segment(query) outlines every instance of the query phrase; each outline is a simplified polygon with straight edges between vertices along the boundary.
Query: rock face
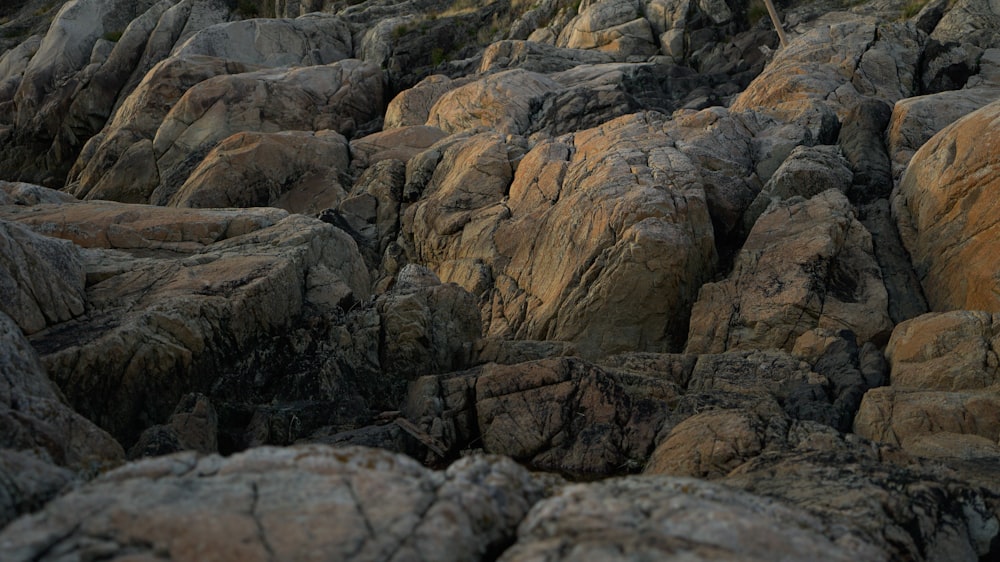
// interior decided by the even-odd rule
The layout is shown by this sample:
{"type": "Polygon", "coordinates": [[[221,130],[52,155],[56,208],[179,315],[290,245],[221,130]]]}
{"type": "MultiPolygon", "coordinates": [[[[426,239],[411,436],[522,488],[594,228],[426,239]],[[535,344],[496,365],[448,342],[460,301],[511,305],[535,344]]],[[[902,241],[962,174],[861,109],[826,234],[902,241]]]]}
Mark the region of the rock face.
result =
{"type": "Polygon", "coordinates": [[[935,310],[962,309],[1000,311],[995,289],[997,282],[994,268],[984,263],[996,243],[993,201],[987,195],[1000,184],[1000,175],[992,148],[1000,137],[1000,103],[994,102],[948,126],[917,151],[900,182],[899,193],[894,203],[903,240],[911,254],[930,306],[935,310]]]}

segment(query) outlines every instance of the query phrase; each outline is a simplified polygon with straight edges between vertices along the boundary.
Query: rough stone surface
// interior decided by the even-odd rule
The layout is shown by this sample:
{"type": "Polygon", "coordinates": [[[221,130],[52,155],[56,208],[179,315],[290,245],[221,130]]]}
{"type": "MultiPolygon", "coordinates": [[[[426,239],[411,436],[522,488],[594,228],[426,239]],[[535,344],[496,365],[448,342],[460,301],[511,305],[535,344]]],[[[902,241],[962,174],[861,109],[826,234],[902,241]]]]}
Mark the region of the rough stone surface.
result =
{"type": "Polygon", "coordinates": [[[870,235],[857,220],[847,199],[842,193],[830,190],[805,201],[790,201],[769,211],[756,222],[727,280],[704,285],[694,306],[686,351],[690,353],[716,353],[727,350],[770,348],[792,350],[798,337],[815,328],[848,329],[857,334],[860,341],[884,342],[893,327],[887,311],[888,301],[880,270],[873,256],[870,235]]]}
{"type": "Polygon", "coordinates": [[[996,311],[1000,310],[997,288],[998,280],[991,258],[997,246],[997,204],[991,195],[1000,185],[1000,167],[993,149],[1000,140],[1000,102],[994,102],[946,127],[917,151],[900,183],[893,207],[903,241],[912,256],[928,302],[932,310],[962,309],[996,311]]]}
{"type": "Polygon", "coordinates": [[[240,132],[223,140],[211,150],[167,203],[170,206],[200,208],[241,207],[278,207],[294,213],[315,214],[324,209],[336,207],[347,195],[340,183],[349,166],[348,146],[345,138],[337,132],[326,130],[317,132],[289,131],[274,133],[240,132]]]}
{"type": "Polygon", "coordinates": [[[598,484],[566,486],[559,494],[536,505],[518,529],[518,541],[499,559],[505,561],[550,560],[647,560],[655,559],[712,560],[880,560],[882,553],[871,545],[848,537],[845,529],[830,529],[819,519],[802,510],[723,486],[691,479],[658,476],[610,480],[598,484]]]}
{"type": "Polygon", "coordinates": [[[441,472],[431,472],[410,459],[382,451],[357,447],[341,449],[315,445],[290,448],[259,448],[233,457],[178,455],[136,463],[110,473],[48,505],[44,511],[14,523],[0,534],[0,554],[9,562],[72,557],[139,556],[210,560],[310,560],[330,557],[359,560],[476,560],[510,542],[521,519],[544,492],[542,483],[507,458],[479,457],[466,459],[441,472]]]}

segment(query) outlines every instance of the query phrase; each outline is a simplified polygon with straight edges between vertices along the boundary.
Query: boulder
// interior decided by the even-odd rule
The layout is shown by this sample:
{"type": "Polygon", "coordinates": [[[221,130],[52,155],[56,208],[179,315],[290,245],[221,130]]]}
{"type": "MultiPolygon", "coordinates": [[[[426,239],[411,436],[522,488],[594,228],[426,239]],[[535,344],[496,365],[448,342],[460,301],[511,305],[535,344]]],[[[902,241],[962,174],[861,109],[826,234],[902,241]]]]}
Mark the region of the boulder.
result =
{"type": "Polygon", "coordinates": [[[890,103],[916,94],[918,65],[923,39],[916,29],[901,23],[879,25],[865,18],[842,15],[825,22],[818,22],[811,30],[797,37],[777,53],[761,74],[736,98],[730,109],[735,112],[753,110],[773,117],[782,123],[797,123],[813,131],[813,138],[817,138],[829,111],[841,119],[856,105],[868,97],[876,97],[890,103]]]}
{"type": "Polygon", "coordinates": [[[199,208],[224,207],[278,207],[294,213],[315,214],[324,209],[337,206],[347,195],[340,183],[349,168],[348,146],[345,138],[335,131],[287,131],[275,133],[244,132],[235,134],[223,140],[205,156],[178,190],[167,202],[168,206],[199,208]]]}
{"type": "Polygon", "coordinates": [[[398,127],[423,125],[427,122],[431,109],[442,95],[450,91],[471,82],[472,78],[464,78],[455,80],[443,75],[435,74],[425,78],[413,86],[400,92],[389,102],[385,112],[383,128],[387,130],[398,127]]]}
{"type": "Polygon", "coordinates": [[[421,125],[386,128],[386,130],[351,140],[350,147],[352,168],[362,170],[382,160],[393,159],[405,162],[444,138],[448,135],[439,128],[421,125]]]}
{"type": "Polygon", "coordinates": [[[0,425],[4,428],[0,446],[0,528],[19,515],[37,509],[80,475],[85,475],[117,465],[124,460],[124,453],[120,445],[110,436],[64,404],[56,387],[51,383],[37,354],[13,320],[0,311],[0,425]]]}
{"type": "Polygon", "coordinates": [[[752,229],[755,222],[770,206],[797,197],[808,199],[828,190],[836,190],[846,194],[852,184],[853,174],[839,147],[827,145],[819,146],[799,146],[793,149],[785,160],[763,187],[743,216],[743,227],[748,232],[752,229]]]}
{"type": "Polygon", "coordinates": [[[354,59],[348,59],[328,65],[260,71],[235,75],[216,76],[199,83],[186,91],[163,120],[152,143],[161,184],[149,195],[152,204],[165,204],[172,198],[204,156],[228,136],[241,131],[275,132],[283,130],[299,130],[316,131],[331,129],[349,137],[361,126],[375,118],[381,110],[383,79],[378,68],[354,59]]]}
{"type": "Polygon", "coordinates": [[[900,446],[915,455],[939,458],[994,459],[1000,454],[1000,418],[997,414],[998,398],[997,358],[993,348],[1000,333],[1000,318],[985,312],[955,311],[926,314],[900,324],[894,331],[885,352],[891,366],[890,386],[866,394],[854,423],[855,432],[874,440],[900,446]]]}
{"type": "Polygon", "coordinates": [[[483,315],[488,335],[530,340],[572,341],[583,356],[594,357],[626,350],[668,351],[678,349],[686,331],[687,308],[698,286],[712,274],[716,257],[712,227],[699,168],[672,141],[669,121],[654,113],[623,117],[558,140],[539,143],[524,156],[513,138],[507,145],[493,132],[463,138],[458,136],[411,160],[403,199],[424,195],[404,212],[401,240],[411,247],[411,260],[426,264],[446,281],[455,281],[478,296],[484,295],[483,315]],[[507,184],[516,157],[517,170],[512,183],[507,184]]]}
{"type": "Polygon", "coordinates": [[[644,59],[659,52],[658,45],[649,22],[641,15],[638,2],[631,0],[607,0],[602,2],[592,2],[582,8],[580,14],[571,20],[559,34],[556,46],[574,49],[589,49],[607,52],[621,62],[631,58],[644,59]]]}
{"type": "Polygon", "coordinates": [[[955,469],[911,457],[890,446],[878,445],[850,434],[820,433],[805,426],[789,431],[789,441],[799,443],[792,451],[765,453],[740,466],[721,482],[727,486],[763,496],[808,513],[839,533],[838,544],[872,548],[862,559],[885,560],[963,560],[971,562],[994,551],[992,544],[1000,527],[995,511],[994,494],[989,488],[956,480],[955,469]]]}
{"type": "Polygon", "coordinates": [[[898,183],[916,151],[940,131],[957,120],[987,105],[1000,97],[1000,82],[997,85],[950,91],[900,100],[894,106],[890,123],[886,133],[886,141],[891,160],[893,177],[898,183]]]}
{"type": "Polygon", "coordinates": [[[161,183],[152,141],[164,119],[188,89],[209,78],[220,75],[245,73],[260,68],[209,57],[171,57],[153,67],[120,106],[105,128],[87,143],[69,174],[66,190],[81,199],[101,199],[132,203],[148,203],[150,194],[161,183]]]}
{"type": "Polygon", "coordinates": [[[0,534],[0,556],[12,562],[55,559],[68,556],[165,556],[172,559],[228,560],[234,558],[302,560],[318,556],[362,560],[477,560],[511,542],[517,525],[543,494],[543,483],[507,458],[479,457],[466,459],[435,473],[400,455],[361,447],[341,448],[314,445],[279,449],[266,446],[227,458],[186,453],[130,464],[52,502],[42,512],[15,522],[0,534]]]}
{"type": "Polygon", "coordinates": [[[519,527],[517,542],[499,558],[505,562],[536,560],[630,560],[679,559],[697,561],[722,560],[882,560],[886,555],[873,545],[852,537],[847,528],[831,528],[820,519],[801,509],[725,486],[687,478],[652,476],[613,479],[597,483],[566,486],[554,496],[537,503],[519,527]]]}
{"type": "Polygon", "coordinates": [[[997,206],[990,194],[1000,186],[1000,174],[993,148],[1000,139],[1000,102],[993,102],[946,127],[918,150],[901,180],[893,206],[902,239],[911,255],[931,310],[962,309],[1000,311],[996,272],[989,257],[997,249],[996,220],[997,206]]]}
{"type": "Polygon", "coordinates": [[[852,184],[847,192],[851,200],[857,203],[863,203],[886,198],[890,195],[893,185],[890,160],[884,139],[893,111],[892,107],[882,101],[872,99],[863,101],[851,109],[843,119],[837,142],[853,173],[852,184]]]}
{"type": "Polygon", "coordinates": [[[524,70],[516,69],[485,76],[478,80],[448,91],[439,97],[430,109],[426,123],[450,133],[481,127],[488,127],[504,134],[522,134],[528,131],[532,124],[531,119],[534,108],[546,95],[559,89],[560,85],[544,75],[524,70]]]}
{"type": "Polygon", "coordinates": [[[38,332],[51,325],[70,320],[83,314],[85,309],[85,296],[84,292],[85,274],[77,248],[71,243],[38,235],[25,226],[7,221],[0,221],[0,307],[0,311],[11,317],[28,335],[38,332]]]}
{"type": "Polygon", "coordinates": [[[791,351],[799,337],[813,329],[852,330],[861,342],[884,342],[893,328],[887,312],[888,302],[879,267],[872,254],[871,237],[855,217],[849,201],[840,191],[829,190],[806,201],[794,200],[774,207],[758,219],[737,258],[732,272],[726,280],[704,285],[693,308],[686,351],[690,353],[716,353],[727,350],[775,348],[791,351]]]}
{"type": "Polygon", "coordinates": [[[216,24],[201,30],[175,48],[172,56],[204,55],[247,64],[271,67],[325,65],[349,58],[354,51],[351,30],[345,21],[339,17],[318,13],[292,19],[272,19],[260,18],[216,24]]]}
{"type": "Polygon", "coordinates": [[[562,48],[540,42],[517,40],[505,40],[492,43],[485,49],[478,71],[484,73],[516,68],[546,74],[564,71],[579,66],[615,62],[615,57],[611,54],[595,50],[562,48]]]}
{"type": "Polygon", "coordinates": [[[943,43],[953,41],[972,44],[984,49],[1000,47],[1000,7],[994,2],[979,2],[975,0],[958,0],[950,5],[936,25],[930,35],[934,39],[943,43]]]}
{"type": "Polygon", "coordinates": [[[414,378],[431,373],[457,371],[471,366],[476,342],[479,338],[481,325],[477,303],[472,295],[455,284],[442,284],[434,273],[425,268],[410,264],[401,270],[391,291],[379,297],[375,304],[381,315],[382,337],[382,368],[397,377],[414,378]]]}

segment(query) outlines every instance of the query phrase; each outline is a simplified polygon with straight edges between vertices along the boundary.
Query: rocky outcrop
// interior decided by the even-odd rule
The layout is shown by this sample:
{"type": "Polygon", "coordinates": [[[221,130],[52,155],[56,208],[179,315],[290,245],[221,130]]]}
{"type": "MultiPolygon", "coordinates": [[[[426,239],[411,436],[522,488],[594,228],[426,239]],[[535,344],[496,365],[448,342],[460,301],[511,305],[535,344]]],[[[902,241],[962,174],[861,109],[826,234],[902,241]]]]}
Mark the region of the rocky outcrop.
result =
{"type": "Polygon", "coordinates": [[[5,221],[0,221],[0,301],[0,311],[12,318],[25,333],[32,334],[54,324],[72,319],[83,314],[85,301],[84,292],[85,275],[77,249],[70,243],[40,236],[23,226],[5,221]]]}
{"type": "Polygon", "coordinates": [[[1000,185],[1000,175],[993,148],[1000,137],[1000,103],[994,102],[946,127],[917,151],[900,183],[894,207],[902,239],[910,253],[932,310],[962,309],[1000,311],[994,267],[982,261],[993,253],[997,243],[994,205],[988,195],[1000,185]]]}
{"type": "Polygon", "coordinates": [[[838,191],[826,191],[807,201],[790,202],[774,208],[757,220],[727,280],[704,285],[694,306],[686,350],[690,353],[716,353],[727,350],[776,348],[791,351],[800,337],[815,329],[851,330],[863,341],[884,342],[893,327],[887,311],[887,296],[879,268],[872,254],[870,234],[857,220],[846,197],[838,191]]]}
{"type": "Polygon", "coordinates": [[[182,395],[193,390],[207,392],[221,375],[220,367],[290,326],[307,308],[344,309],[368,296],[370,279],[354,243],[347,234],[319,221],[273,209],[252,212],[175,210],[106,203],[78,204],[4,208],[2,214],[47,235],[67,238],[89,250],[81,252],[88,283],[86,298],[88,313],[36,337],[32,343],[40,350],[50,374],[76,408],[130,445],[144,425],[142,420],[165,421],[182,395]],[[148,388],[159,389],[151,396],[148,388]]]}
{"type": "Polygon", "coordinates": [[[414,245],[411,259],[427,264],[446,281],[454,281],[486,299],[483,314],[487,334],[533,340],[550,339],[575,342],[581,354],[592,357],[630,349],[665,351],[678,348],[686,328],[682,323],[697,286],[714,271],[715,249],[702,178],[695,164],[673,144],[666,121],[654,114],[637,114],[559,140],[540,143],[520,159],[518,144],[503,142],[495,132],[450,139],[410,161],[404,197],[412,190],[424,195],[405,211],[401,231],[414,245]],[[511,183],[513,155],[519,160],[511,183]]]}
{"type": "Polygon", "coordinates": [[[1000,419],[997,415],[998,398],[997,359],[994,349],[998,331],[998,319],[985,312],[958,311],[949,313],[927,314],[901,324],[895,330],[886,351],[891,367],[890,386],[868,392],[855,421],[855,432],[872,439],[897,445],[916,455],[943,458],[994,458],[1000,454],[1000,419]]]}
{"type": "Polygon", "coordinates": [[[260,448],[232,457],[180,455],[136,463],[103,476],[89,485],[56,500],[35,516],[21,520],[0,533],[0,554],[9,562],[48,559],[53,556],[135,555],[144,554],[180,559],[223,559],[233,555],[252,558],[305,559],[318,555],[365,560],[479,560],[499,550],[513,539],[515,527],[544,492],[543,482],[506,458],[478,457],[459,462],[443,472],[433,472],[404,457],[372,449],[312,446],[282,449],[260,448]]]}

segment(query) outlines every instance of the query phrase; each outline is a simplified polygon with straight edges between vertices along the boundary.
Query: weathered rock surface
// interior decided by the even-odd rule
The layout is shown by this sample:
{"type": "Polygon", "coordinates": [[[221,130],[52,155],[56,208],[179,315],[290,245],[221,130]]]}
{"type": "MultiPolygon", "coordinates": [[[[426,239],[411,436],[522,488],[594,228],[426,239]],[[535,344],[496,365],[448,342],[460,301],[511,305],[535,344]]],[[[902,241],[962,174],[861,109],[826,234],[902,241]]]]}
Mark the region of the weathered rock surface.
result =
{"type": "Polygon", "coordinates": [[[129,444],[148,421],[165,421],[182,395],[192,391],[207,392],[220,375],[219,367],[265,341],[268,336],[284,330],[309,306],[329,310],[346,307],[368,296],[370,279],[354,243],[347,234],[319,221],[277,210],[237,211],[199,211],[99,203],[4,208],[2,214],[47,235],[66,238],[86,248],[82,260],[88,278],[87,299],[88,313],[36,337],[33,343],[42,352],[48,371],[75,407],[129,444]]]}
{"type": "Polygon", "coordinates": [[[0,311],[11,317],[27,335],[37,332],[48,326],[82,315],[84,311],[84,290],[85,274],[77,248],[70,243],[41,236],[21,225],[0,220],[0,307],[0,311]]]}
{"type": "Polygon", "coordinates": [[[404,213],[402,232],[413,241],[413,259],[428,265],[446,281],[455,281],[478,296],[489,291],[483,315],[487,334],[533,340],[552,339],[576,343],[581,354],[592,357],[631,349],[658,351],[676,350],[686,330],[683,322],[697,286],[712,274],[716,254],[703,181],[694,162],[675,146],[666,122],[657,114],[640,114],[613,120],[603,126],[554,141],[540,143],[524,156],[517,144],[505,144],[495,132],[454,138],[410,161],[404,199],[411,189],[424,195],[404,213]],[[511,153],[519,159],[512,182],[511,153]]]}
{"type": "Polygon", "coordinates": [[[231,560],[348,558],[356,560],[479,560],[512,541],[516,526],[543,494],[543,483],[508,459],[478,456],[456,463],[444,472],[431,472],[410,459],[374,449],[310,446],[280,449],[260,448],[228,458],[184,454],[136,463],[105,475],[91,484],[56,500],[39,514],[19,520],[0,534],[0,552],[5,560],[18,561],[100,556],[164,556],[171,559],[231,560]]]}
{"type": "Polygon", "coordinates": [[[773,348],[791,351],[801,336],[816,328],[834,330],[848,329],[858,335],[859,341],[885,342],[892,328],[887,309],[888,302],[879,267],[872,254],[870,235],[857,220],[846,197],[841,192],[830,190],[805,201],[791,201],[774,208],[757,220],[727,280],[704,285],[694,306],[686,350],[690,353],[716,353],[728,350],[773,348]]]}
{"type": "Polygon", "coordinates": [[[330,129],[349,137],[362,125],[375,118],[382,105],[382,78],[378,68],[354,59],[349,59],[327,65],[260,71],[211,78],[197,84],[185,92],[163,120],[152,143],[161,184],[150,194],[149,203],[165,204],[175,195],[205,155],[220,142],[234,133],[244,131],[275,132],[285,130],[319,131],[330,129]]]}
{"type": "Polygon", "coordinates": [[[900,324],[894,332],[886,351],[891,367],[890,386],[872,391],[866,395],[854,424],[856,432],[872,439],[897,445],[916,455],[943,458],[996,458],[1000,453],[1000,416],[996,415],[999,403],[996,346],[999,322],[995,316],[984,312],[956,311],[927,314],[900,324]]]}
{"type": "Polygon", "coordinates": [[[903,241],[910,253],[932,310],[962,309],[1000,311],[996,272],[991,259],[997,245],[996,203],[990,194],[1000,186],[1000,171],[994,148],[1000,140],[1000,102],[994,102],[946,127],[916,152],[900,184],[893,206],[903,241]]]}
{"type": "Polygon", "coordinates": [[[87,473],[119,464],[125,458],[121,446],[107,434],[64,404],[55,386],[50,382],[36,352],[11,318],[0,311],[0,425],[3,429],[0,445],[0,528],[19,515],[39,508],[80,473],[87,473]]]}
{"type": "Polygon", "coordinates": [[[610,480],[596,484],[566,486],[554,497],[538,502],[518,529],[518,541],[499,558],[504,561],[537,560],[650,560],[654,559],[713,560],[882,560],[884,555],[871,545],[849,536],[845,529],[830,528],[819,519],[803,510],[716,484],[690,479],[659,476],[610,480]]]}
{"type": "Polygon", "coordinates": [[[313,214],[338,205],[347,195],[340,182],[349,169],[348,145],[345,138],[337,132],[326,130],[314,133],[305,131],[286,131],[275,133],[239,132],[223,140],[205,156],[178,190],[166,203],[170,206],[200,208],[239,207],[278,207],[294,213],[313,214]]]}

